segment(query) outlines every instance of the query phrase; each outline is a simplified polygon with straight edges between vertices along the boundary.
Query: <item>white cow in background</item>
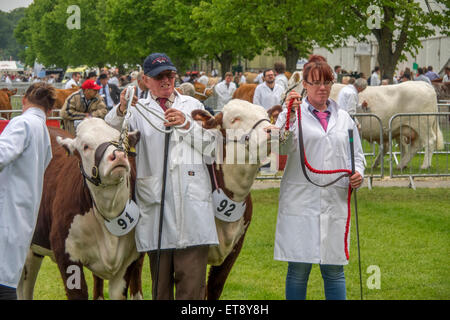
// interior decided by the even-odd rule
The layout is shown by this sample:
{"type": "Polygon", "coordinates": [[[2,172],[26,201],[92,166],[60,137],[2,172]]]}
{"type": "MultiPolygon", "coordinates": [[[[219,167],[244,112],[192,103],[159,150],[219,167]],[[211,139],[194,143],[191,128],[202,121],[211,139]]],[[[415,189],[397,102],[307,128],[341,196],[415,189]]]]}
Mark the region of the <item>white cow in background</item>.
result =
{"type": "MultiPolygon", "coordinates": [[[[384,153],[388,151],[389,135],[388,131],[390,118],[395,114],[402,113],[434,113],[438,112],[436,93],[432,86],[422,81],[408,81],[400,84],[381,86],[368,86],[364,91],[359,94],[359,102],[366,100],[368,104],[368,110],[365,112],[376,114],[381,120],[383,128],[383,137],[384,153]]],[[[425,148],[425,154],[423,163],[421,169],[428,169],[431,165],[433,151],[443,149],[443,136],[438,123],[437,117],[433,116],[428,117],[424,116],[412,116],[410,117],[397,117],[392,124],[392,135],[402,146],[401,162],[398,165],[399,170],[405,168],[415,154],[423,148],[425,148]]],[[[357,119],[361,125],[363,138],[369,141],[377,141],[379,144],[379,129],[378,121],[370,120],[369,117],[361,117],[357,119]]],[[[339,91],[346,85],[338,84],[334,84],[331,90],[330,98],[336,101],[339,91]]],[[[373,167],[377,167],[384,155],[379,154],[374,162],[373,167]]],[[[362,109],[358,109],[356,113],[362,113],[362,109]]]]}

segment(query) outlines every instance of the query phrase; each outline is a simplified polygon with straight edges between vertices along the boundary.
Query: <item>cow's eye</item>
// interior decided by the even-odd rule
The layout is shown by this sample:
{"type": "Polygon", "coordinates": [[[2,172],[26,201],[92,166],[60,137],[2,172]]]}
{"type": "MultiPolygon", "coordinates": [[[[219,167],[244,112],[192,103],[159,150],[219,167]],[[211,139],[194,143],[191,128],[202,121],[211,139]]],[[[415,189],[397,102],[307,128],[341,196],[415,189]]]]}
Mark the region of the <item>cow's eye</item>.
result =
{"type": "Polygon", "coordinates": [[[89,149],[89,147],[86,143],[83,148],[84,150],[85,151],[89,149]]]}

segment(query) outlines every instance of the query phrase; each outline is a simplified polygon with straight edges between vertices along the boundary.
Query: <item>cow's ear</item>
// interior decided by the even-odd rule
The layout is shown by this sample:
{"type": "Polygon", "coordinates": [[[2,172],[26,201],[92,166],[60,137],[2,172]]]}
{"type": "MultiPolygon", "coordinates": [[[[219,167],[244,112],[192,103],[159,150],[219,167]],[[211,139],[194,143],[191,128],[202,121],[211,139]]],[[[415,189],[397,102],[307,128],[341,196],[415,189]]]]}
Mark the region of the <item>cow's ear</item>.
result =
{"type": "MultiPolygon", "coordinates": [[[[221,115],[219,123],[217,120],[217,116],[215,117],[214,117],[207,111],[198,109],[200,110],[196,110],[192,111],[191,115],[194,120],[197,121],[201,122],[203,128],[208,129],[218,128],[221,124],[221,115]]],[[[220,112],[219,115],[221,114],[220,112]]]]}
{"type": "Polygon", "coordinates": [[[11,96],[16,94],[18,89],[16,88],[10,91],[11,92],[10,96],[11,96]]]}
{"type": "Polygon", "coordinates": [[[128,135],[128,142],[130,147],[133,148],[136,146],[140,139],[141,134],[140,131],[136,130],[135,131],[129,132],[128,135]]]}
{"type": "Polygon", "coordinates": [[[67,151],[68,155],[73,155],[76,149],[75,146],[75,140],[70,138],[63,138],[59,136],[57,136],[56,139],[57,143],[60,145],[67,151]]]}

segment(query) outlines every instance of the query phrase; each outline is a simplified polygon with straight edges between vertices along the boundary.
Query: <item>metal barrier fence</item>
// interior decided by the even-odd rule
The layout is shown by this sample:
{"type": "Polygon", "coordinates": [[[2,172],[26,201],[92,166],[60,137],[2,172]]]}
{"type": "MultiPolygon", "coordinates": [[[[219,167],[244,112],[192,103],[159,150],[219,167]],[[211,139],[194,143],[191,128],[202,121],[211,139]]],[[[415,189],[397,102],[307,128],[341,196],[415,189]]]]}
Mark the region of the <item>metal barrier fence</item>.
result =
{"type": "MultiPolygon", "coordinates": [[[[371,189],[373,178],[384,178],[384,153],[389,154],[389,174],[391,178],[405,177],[410,178],[410,186],[414,188],[413,177],[427,177],[450,176],[450,112],[443,111],[436,113],[402,113],[393,115],[390,119],[387,131],[383,132],[383,128],[381,120],[377,115],[368,113],[355,114],[351,116],[358,121],[360,128],[360,135],[362,139],[363,149],[366,160],[366,170],[365,175],[368,180],[368,185],[371,189]],[[439,133],[434,123],[439,123],[439,127],[442,134],[442,150],[437,150],[437,138],[439,133]],[[417,144],[421,136],[425,144],[417,144]],[[387,135],[389,140],[383,139],[387,135]],[[395,163],[399,168],[394,168],[395,163]],[[394,145],[395,140],[398,144],[394,145]]],[[[13,110],[0,110],[0,113],[8,113],[13,114],[22,113],[21,106],[21,96],[16,96],[12,101],[16,100],[20,106],[13,110]]],[[[256,180],[281,179],[281,171],[274,175],[259,175],[256,180]]],[[[450,110],[450,103],[439,103],[439,110],[450,110]]],[[[48,119],[63,120],[60,116],[48,117],[48,119]]],[[[54,110],[59,113],[59,109],[54,110]]]]}
{"type": "MultiPolygon", "coordinates": [[[[5,88],[12,89],[16,89],[17,87],[17,94],[19,95],[23,95],[31,84],[33,83],[31,82],[13,82],[12,84],[8,84],[4,82],[0,82],[0,89],[5,88]]],[[[60,83],[59,82],[57,83],[50,84],[53,86],[58,89],[63,89],[65,85],[66,84],[60,83]]]]}
{"type": "Polygon", "coordinates": [[[389,121],[389,150],[390,178],[405,177],[409,177],[411,186],[415,189],[413,179],[415,177],[427,177],[450,176],[449,164],[450,162],[450,112],[440,112],[436,113],[402,113],[393,115],[389,121]],[[398,146],[392,145],[395,138],[398,142],[398,146]],[[394,169],[394,161],[398,166],[394,169]],[[396,159],[400,155],[400,162],[396,159]],[[439,146],[443,150],[437,150],[439,146]],[[439,124],[439,131],[437,124],[439,124]]]}

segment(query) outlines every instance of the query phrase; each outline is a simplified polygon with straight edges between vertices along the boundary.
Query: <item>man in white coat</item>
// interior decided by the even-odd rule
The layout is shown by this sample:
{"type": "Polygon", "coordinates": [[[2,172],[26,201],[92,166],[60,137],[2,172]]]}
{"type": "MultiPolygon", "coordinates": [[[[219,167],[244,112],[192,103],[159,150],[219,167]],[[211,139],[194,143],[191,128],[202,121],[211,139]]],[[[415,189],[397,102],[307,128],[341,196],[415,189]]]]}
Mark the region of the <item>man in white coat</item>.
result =
{"type": "MultiPolygon", "coordinates": [[[[359,101],[358,94],[364,91],[367,87],[367,81],[362,78],[357,78],[354,84],[349,84],[340,90],[338,97],[336,101],[339,107],[346,111],[351,115],[356,113],[359,105],[359,101]]],[[[361,102],[361,108],[367,108],[368,105],[366,101],[361,102]]]]}
{"type": "Polygon", "coordinates": [[[214,88],[215,93],[217,97],[217,109],[220,110],[224,107],[223,106],[231,100],[233,95],[236,90],[236,85],[233,81],[233,75],[230,71],[225,74],[225,80],[224,80],[217,84],[214,88]]]}
{"type": "Polygon", "coordinates": [[[46,124],[46,116],[51,110],[56,99],[56,94],[53,87],[45,83],[37,83],[31,85],[27,90],[22,100],[23,106],[23,114],[12,119],[0,136],[0,287],[0,299],[17,299],[16,290],[30,245],[36,223],[42,193],[44,173],[52,157],[49,133],[46,124]]]}
{"type": "Polygon", "coordinates": [[[264,79],[263,83],[258,85],[255,90],[253,99],[253,103],[264,107],[266,111],[272,107],[281,103],[281,97],[284,92],[283,88],[279,85],[275,83],[275,77],[273,69],[269,69],[264,71],[263,75],[264,79]]]}
{"type": "MultiPolygon", "coordinates": [[[[136,147],[137,155],[136,197],[140,210],[140,219],[136,228],[136,244],[139,252],[148,252],[153,282],[153,299],[173,299],[175,285],[177,300],[194,299],[204,299],[206,272],[209,246],[218,244],[212,204],[211,185],[206,166],[202,161],[202,143],[211,137],[207,132],[203,133],[202,127],[190,118],[191,112],[196,109],[204,109],[202,104],[192,97],[181,95],[174,89],[176,69],[168,57],[161,53],[152,53],[145,59],[143,80],[149,91],[149,96],[145,99],[140,99],[139,103],[147,108],[164,115],[166,122],[162,121],[140,106],[133,107],[130,111],[129,125],[132,129],[141,131],[141,137],[136,147]],[[161,256],[157,298],[155,294],[156,261],[157,255],[163,172],[163,166],[167,164],[167,174],[161,246],[161,256]],[[161,130],[165,127],[175,128],[171,136],[168,154],[168,164],[164,163],[165,134],[157,130],[147,122],[143,115],[161,130]],[[193,155],[194,161],[186,155],[193,155]]],[[[121,102],[107,114],[104,120],[117,129],[121,128],[126,107],[125,90],[121,95],[121,102]]]]}

